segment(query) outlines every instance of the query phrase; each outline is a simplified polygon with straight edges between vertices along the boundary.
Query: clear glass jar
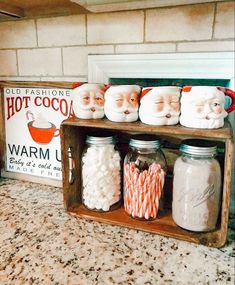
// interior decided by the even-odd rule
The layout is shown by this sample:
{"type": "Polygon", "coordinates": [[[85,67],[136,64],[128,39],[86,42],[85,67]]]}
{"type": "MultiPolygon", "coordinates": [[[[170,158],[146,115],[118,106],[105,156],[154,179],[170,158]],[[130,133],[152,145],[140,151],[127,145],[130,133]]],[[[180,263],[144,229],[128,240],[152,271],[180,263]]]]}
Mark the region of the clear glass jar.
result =
{"type": "Polygon", "coordinates": [[[87,136],[86,141],[86,145],[82,157],[82,202],[88,209],[96,211],[109,211],[119,206],[121,202],[121,166],[120,168],[121,161],[119,153],[115,146],[116,141],[113,136],[87,136]]]}
{"type": "Polygon", "coordinates": [[[156,137],[145,135],[140,135],[131,139],[129,143],[130,148],[124,160],[124,182],[123,180],[124,188],[124,209],[127,214],[134,218],[146,220],[152,219],[156,219],[162,198],[166,171],[166,162],[165,157],[161,149],[160,141],[156,137]]]}
{"type": "Polygon", "coordinates": [[[182,154],[176,161],[174,166],[173,187],[172,217],[176,224],[185,229],[193,231],[209,231],[215,229],[219,213],[221,200],[221,171],[220,166],[215,157],[217,150],[215,143],[204,140],[191,139],[191,140],[184,140],[180,146],[180,150],[182,154]]]}

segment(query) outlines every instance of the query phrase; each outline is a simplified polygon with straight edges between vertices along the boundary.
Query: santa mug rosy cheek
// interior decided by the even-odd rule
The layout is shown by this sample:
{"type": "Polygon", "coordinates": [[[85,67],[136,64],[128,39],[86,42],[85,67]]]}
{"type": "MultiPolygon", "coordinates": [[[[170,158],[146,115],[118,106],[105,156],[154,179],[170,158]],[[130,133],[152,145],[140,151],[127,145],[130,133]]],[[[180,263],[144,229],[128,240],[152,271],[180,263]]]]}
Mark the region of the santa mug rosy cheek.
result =
{"type": "Polygon", "coordinates": [[[181,125],[188,127],[195,128],[201,128],[210,129],[223,127],[224,123],[224,119],[229,112],[235,111],[235,95],[234,91],[224,87],[206,86],[185,86],[182,91],[181,102],[181,110],[180,121],[181,125]],[[228,108],[224,108],[225,102],[225,98],[226,96],[230,97],[231,102],[228,108]]]}

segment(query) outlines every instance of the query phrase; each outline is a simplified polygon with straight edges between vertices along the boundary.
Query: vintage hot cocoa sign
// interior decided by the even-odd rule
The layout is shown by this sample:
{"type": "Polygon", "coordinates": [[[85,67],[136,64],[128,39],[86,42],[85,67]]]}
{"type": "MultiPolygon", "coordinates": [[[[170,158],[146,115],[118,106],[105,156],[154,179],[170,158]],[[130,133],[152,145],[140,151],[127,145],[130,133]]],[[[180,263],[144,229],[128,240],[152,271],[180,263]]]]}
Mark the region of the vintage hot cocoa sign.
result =
{"type": "Polygon", "coordinates": [[[4,91],[5,124],[6,154],[5,170],[8,171],[49,178],[60,180],[62,179],[61,162],[60,131],[60,125],[62,121],[72,115],[71,102],[71,89],[53,88],[10,88],[6,87],[4,91]]]}

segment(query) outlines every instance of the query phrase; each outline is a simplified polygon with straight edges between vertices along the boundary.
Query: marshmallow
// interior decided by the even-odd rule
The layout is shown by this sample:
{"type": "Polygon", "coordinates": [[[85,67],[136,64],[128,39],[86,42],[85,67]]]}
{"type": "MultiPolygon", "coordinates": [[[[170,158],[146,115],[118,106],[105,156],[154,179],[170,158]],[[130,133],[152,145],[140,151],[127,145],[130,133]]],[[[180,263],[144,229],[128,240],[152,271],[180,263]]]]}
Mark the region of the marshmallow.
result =
{"type": "Polygon", "coordinates": [[[40,112],[39,114],[35,120],[33,121],[32,126],[36,128],[40,128],[44,129],[45,127],[45,129],[50,128],[52,127],[52,123],[51,123],[45,119],[43,115],[40,112]]]}
{"type": "Polygon", "coordinates": [[[82,160],[83,164],[82,169],[83,191],[82,195],[83,197],[83,202],[88,209],[96,210],[109,211],[111,206],[119,201],[121,196],[120,157],[119,153],[115,150],[113,145],[106,145],[98,147],[91,145],[83,156],[82,160]]]}

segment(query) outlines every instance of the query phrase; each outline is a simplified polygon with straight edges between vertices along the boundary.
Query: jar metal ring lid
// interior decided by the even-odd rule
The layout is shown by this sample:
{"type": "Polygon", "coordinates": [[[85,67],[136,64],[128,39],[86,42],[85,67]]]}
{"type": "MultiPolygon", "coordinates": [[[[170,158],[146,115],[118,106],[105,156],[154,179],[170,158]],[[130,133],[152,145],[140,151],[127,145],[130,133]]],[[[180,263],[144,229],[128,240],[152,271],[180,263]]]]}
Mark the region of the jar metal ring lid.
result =
{"type": "Polygon", "coordinates": [[[146,148],[159,148],[161,145],[160,140],[153,136],[149,135],[136,135],[135,137],[130,139],[129,145],[133,147],[146,148]]]}
{"type": "Polygon", "coordinates": [[[180,146],[180,151],[184,153],[189,154],[201,156],[208,156],[216,154],[217,150],[217,147],[215,142],[205,140],[195,139],[189,139],[182,141],[182,142],[180,146]]]}
{"type": "Polygon", "coordinates": [[[86,143],[91,144],[99,145],[106,144],[112,144],[116,142],[115,138],[112,136],[89,136],[89,134],[86,138],[86,143]]]}

